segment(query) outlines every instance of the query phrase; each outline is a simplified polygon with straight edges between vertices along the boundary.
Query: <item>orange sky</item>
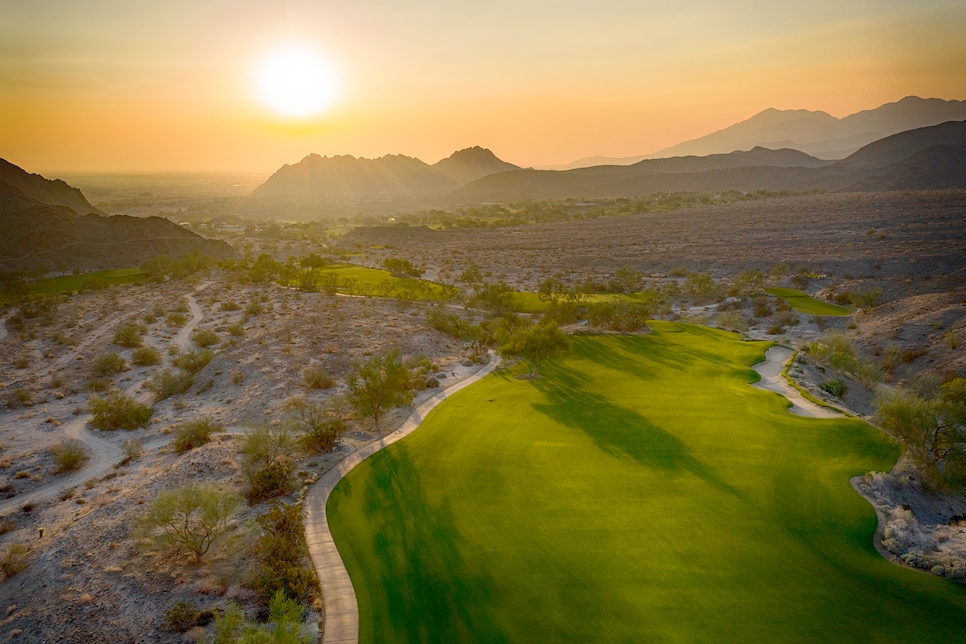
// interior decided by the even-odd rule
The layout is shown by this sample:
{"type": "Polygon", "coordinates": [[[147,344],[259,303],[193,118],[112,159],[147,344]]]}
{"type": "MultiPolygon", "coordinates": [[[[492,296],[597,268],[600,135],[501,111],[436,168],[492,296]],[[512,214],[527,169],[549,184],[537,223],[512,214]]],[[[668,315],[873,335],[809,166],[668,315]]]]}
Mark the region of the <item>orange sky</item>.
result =
{"type": "Polygon", "coordinates": [[[430,0],[403,2],[384,0],[277,2],[195,0],[137,3],[115,1],[5,0],[0,13],[0,156],[33,172],[248,171],[269,173],[312,152],[372,157],[402,153],[432,163],[460,148],[482,144],[504,159],[522,165],[563,164],[588,155],[625,156],[644,154],[731,125],[769,107],[823,110],[839,117],[911,95],[966,100],[966,3],[961,1],[815,0],[808,2],[625,0],[498,0],[476,3],[430,0]],[[340,79],[339,96],[329,110],[299,122],[281,117],[256,99],[253,72],[262,58],[295,41],[329,59],[340,79]]]}

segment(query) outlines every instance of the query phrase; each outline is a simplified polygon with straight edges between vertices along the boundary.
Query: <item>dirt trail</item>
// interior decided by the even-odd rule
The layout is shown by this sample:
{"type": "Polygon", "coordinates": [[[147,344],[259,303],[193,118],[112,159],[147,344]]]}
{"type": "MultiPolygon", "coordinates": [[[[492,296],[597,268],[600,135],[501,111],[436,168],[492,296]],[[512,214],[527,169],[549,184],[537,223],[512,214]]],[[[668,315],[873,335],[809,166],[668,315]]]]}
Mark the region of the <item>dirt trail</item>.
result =
{"type": "Polygon", "coordinates": [[[790,412],[800,416],[822,418],[841,418],[842,414],[829,408],[818,405],[804,398],[798,390],[791,386],[781,373],[785,365],[795,353],[792,349],[781,346],[772,346],[765,352],[766,360],[751,367],[761,376],[761,381],[751,384],[756,388],[781,394],[791,402],[790,412]]]}
{"type": "Polygon", "coordinates": [[[325,610],[325,627],[323,644],[354,643],[358,641],[359,626],[358,603],[352,584],[329,529],[326,512],[326,503],[336,484],[354,467],[373,454],[413,432],[432,409],[454,393],[476,382],[496,369],[501,361],[492,352],[490,362],[476,372],[419,403],[401,427],[384,437],[375,440],[347,456],[324,475],[306,494],[304,505],[306,539],[313,564],[318,572],[323,594],[325,610]]]}
{"type": "MultiPolygon", "coordinates": [[[[89,457],[84,466],[66,477],[28,492],[0,502],[0,516],[27,503],[42,503],[55,498],[61,490],[77,486],[87,480],[101,475],[123,460],[124,456],[122,449],[112,441],[103,439],[97,432],[87,428],[88,424],[93,417],[89,414],[85,414],[66,424],[63,429],[64,439],[76,440],[83,444],[89,457]]],[[[188,346],[191,334],[203,318],[203,312],[192,293],[186,296],[192,317],[181,331],[174,338],[173,342],[185,350],[188,346]]],[[[145,382],[139,381],[127,386],[125,393],[133,396],[141,403],[149,402],[154,395],[148,390],[140,390],[145,382]]],[[[154,449],[166,445],[173,436],[154,437],[143,445],[144,449],[154,449]]],[[[113,323],[109,321],[97,332],[102,333],[113,323]]],[[[194,292],[204,289],[210,283],[202,283],[194,292]]],[[[243,428],[230,428],[229,432],[239,433],[243,428]]]]}

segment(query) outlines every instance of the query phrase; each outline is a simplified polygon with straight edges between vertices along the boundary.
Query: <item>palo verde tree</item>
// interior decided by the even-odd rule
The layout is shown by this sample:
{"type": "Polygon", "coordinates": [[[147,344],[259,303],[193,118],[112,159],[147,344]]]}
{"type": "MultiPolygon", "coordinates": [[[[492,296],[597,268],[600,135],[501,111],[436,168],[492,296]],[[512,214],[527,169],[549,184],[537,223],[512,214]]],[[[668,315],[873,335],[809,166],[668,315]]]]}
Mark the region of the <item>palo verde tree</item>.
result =
{"type": "Polygon", "coordinates": [[[179,488],[162,492],[154,499],[148,512],[142,520],[143,526],[149,537],[158,543],[165,544],[192,554],[199,563],[215,541],[226,531],[229,518],[240,503],[240,498],[210,485],[200,486],[190,484],[179,488]]]}
{"type": "Polygon", "coordinates": [[[920,397],[915,394],[899,390],[880,396],[876,416],[883,430],[895,438],[920,470],[926,483],[934,487],[949,487],[960,488],[966,485],[966,379],[956,378],[940,386],[938,393],[930,397],[920,397]]]}
{"type": "Polygon", "coordinates": [[[386,411],[394,407],[409,404],[412,399],[409,370],[402,362],[399,349],[394,348],[380,356],[374,356],[362,363],[356,363],[348,377],[349,401],[356,412],[365,417],[371,417],[378,432],[379,420],[386,411]]]}
{"type": "Polygon", "coordinates": [[[524,360],[531,369],[530,373],[531,377],[536,375],[541,364],[545,361],[553,358],[569,350],[571,346],[569,338],[558,327],[555,321],[548,321],[538,325],[521,328],[512,333],[500,347],[500,353],[507,357],[518,357],[524,360]]]}

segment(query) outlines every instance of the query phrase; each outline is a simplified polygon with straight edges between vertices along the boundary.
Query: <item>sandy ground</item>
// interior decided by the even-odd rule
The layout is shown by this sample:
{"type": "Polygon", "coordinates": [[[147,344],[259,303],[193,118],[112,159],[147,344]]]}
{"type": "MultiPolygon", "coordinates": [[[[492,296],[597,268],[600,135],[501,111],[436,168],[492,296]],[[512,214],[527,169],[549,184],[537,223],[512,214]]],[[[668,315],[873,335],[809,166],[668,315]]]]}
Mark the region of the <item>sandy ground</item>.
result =
{"type": "Polygon", "coordinates": [[[752,367],[761,377],[761,381],[751,384],[756,388],[781,394],[788,399],[791,404],[789,411],[794,414],[807,417],[826,418],[842,417],[842,414],[832,409],[818,405],[803,397],[801,393],[791,385],[781,372],[795,353],[792,349],[780,346],[772,346],[766,352],[766,360],[752,367]]]}

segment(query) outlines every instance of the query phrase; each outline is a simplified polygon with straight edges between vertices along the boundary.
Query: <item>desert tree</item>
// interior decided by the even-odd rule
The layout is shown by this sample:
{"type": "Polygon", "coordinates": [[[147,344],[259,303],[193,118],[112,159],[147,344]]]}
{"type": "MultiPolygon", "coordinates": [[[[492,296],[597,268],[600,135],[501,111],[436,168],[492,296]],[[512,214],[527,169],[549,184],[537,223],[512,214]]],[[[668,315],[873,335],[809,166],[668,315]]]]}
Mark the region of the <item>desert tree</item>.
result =
{"type": "Polygon", "coordinates": [[[141,523],[151,539],[158,543],[170,546],[194,555],[196,561],[200,562],[216,540],[226,532],[231,515],[240,503],[240,499],[231,493],[222,491],[213,486],[188,484],[182,487],[162,492],[156,497],[141,523]]]}
{"type": "Polygon", "coordinates": [[[391,408],[408,404],[413,400],[410,388],[410,371],[402,362],[399,349],[394,348],[381,355],[374,356],[363,362],[355,364],[348,377],[349,399],[352,406],[360,415],[372,418],[378,432],[379,419],[391,408]]]}
{"type": "Polygon", "coordinates": [[[550,321],[541,324],[520,329],[513,333],[500,347],[500,353],[507,357],[517,357],[523,359],[530,368],[530,376],[536,376],[540,366],[544,361],[551,359],[569,350],[571,345],[569,338],[560,330],[555,322],[550,321]]]}

